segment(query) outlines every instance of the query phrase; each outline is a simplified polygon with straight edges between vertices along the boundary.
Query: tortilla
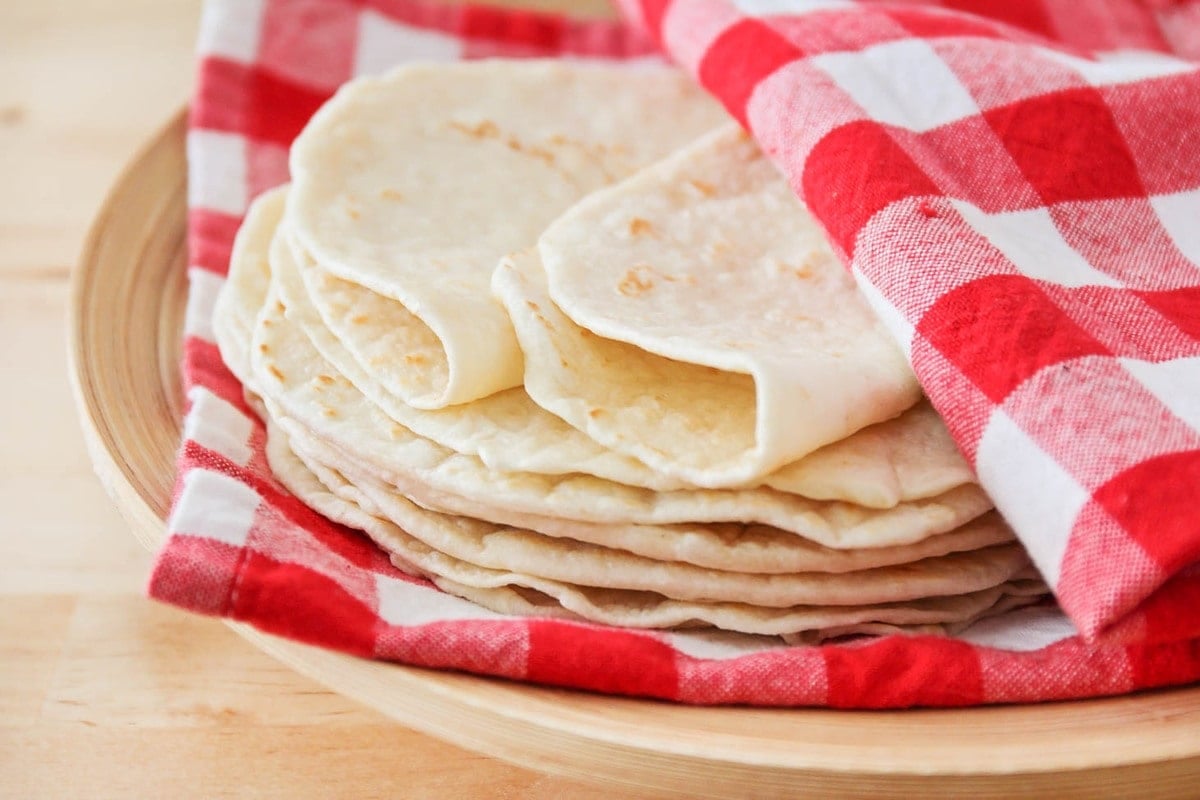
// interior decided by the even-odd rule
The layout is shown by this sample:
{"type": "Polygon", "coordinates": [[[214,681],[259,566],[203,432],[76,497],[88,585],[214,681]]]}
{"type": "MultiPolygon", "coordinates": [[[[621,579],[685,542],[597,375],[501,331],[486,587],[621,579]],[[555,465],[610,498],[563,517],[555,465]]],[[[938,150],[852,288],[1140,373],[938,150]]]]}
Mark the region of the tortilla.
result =
{"type": "Polygon", "coordinates": [[[215,303],[212,320],[214,336],[224,362],[243,385],[249,385],[251,380],[249,347],[252,334],[271,283],[271,268],[268,257],[270,241],[282,218],[287,195],[287,186],[282,186],[261,195],[250,205],[234,239],[228,273],[215,303]]]}
{"type": "MultiPolygon", "coordinates": [[[[250,337],[273,273],[289,318],[300,326],[321,354],[390,417],[419,434],[456,451],[477,456],[493,470],[558,474],[581,472],[631,485],[662,490],[682,488],[687,484],[659,475],[634,459],[609,451],[532,402],[520,386],[471,403],[434,411],[415,410],[385,390],[346,350],[324,325],[311,303],[285,235],[279,225],[286,186],[263,195],[252,205],[235,241],[228,278],[218,299],[213,325],[223,357],[243,383],[248,383],[250,337]]],[[[932,497],[975,479],[938,417],[925,402],[893,420],[873,426],[768,475],[764,485],[815,499],[837,500],[886,509],[902,501],[932,497]]]]}
{"type": "MultiPolygon", "coordinates": [[[[319,353],[387,416],[417,434],[459,453],[476,456],[492,470],[549,474],[584,473],[651,489],[667,490],[686,487],[682,481],[659,475],[637,460],[605,448],[532,402],[522,387],[505,390],[471,402],[432,410],[414,408],[384,386],[370,369],[364,368],[328,327],[313,303],[311,290],[313,283],[344,283],[308,261],[304,269],[298,268],[296,255],[283,229],[272,242],[270,258],[281,298],[287,306],[287,321],[299,326],[319,353]]],[[[399,346],[392,353],[412,353],[399,346]]]]}
{"type": "MultiPolygon", "coordinates": [[[[588,620],[627,627],[655,628],[713,626],[728,630],[796,638],[828,629],[838,635],[853,634],[860,625],[877,630],[882,626],[920,626],[919,632],[935,632],[930,626],[961,623],[985,614],[997,606],[1011,607],[1017,602],[1030,602],[1044,589],[1022,572],[1006,583],[965,595],[932,598],[885,604],[834,607],[804,606],[785,608],[764,608],[742,603],[715,603],[672,600],[652,592],[602,589],[476,566],[438,552],[363,507],[337,496],[314,476],[287,447],[285,440],[277,436],[268,442],[272,470],[292,492],[327,517],[362,530],[392,555],[398,568],[431,579],[439,588],[498,613],[588,620]]],[[[349,486],[335,473],[325,472],[326,479],[349,486]]]]}
{"type": "MultiPolygon", "coordinates": [[[[274,240],[270,257],[289,321],[296,321],[322,356],[392,419],[416,433],[460,453],[478,456],[490,469],[549,474],[584,473],[630,485],[659,490],[685,489],[685,482],[659,474],[635,459],[609,450],[532,402],[521,386],[473,402],[436,410],[415,409],[390,392],[353,358],[329,330],[311,302],[311,282],[339,281],[312,265],[300,270],[284,233],[274,240]]],[[[815,499],[840,500],[876,508],[888,508],[902,501],[932,497],[975,480],[940,419],[927,403],[920,403],[896,419],[872,426],[764,477],[763,485],[815,499]]]]}
{"type": "MultiPolygon", "coordinates": [[[[390,520],[431,548],[478,566],[530,574],[581,585],[657,592],[673,599],[733,601],[771,607],[805,604],[844,605],[879,603],[919,597],[965,593],[1004,582],[1029,565],[1028,557],[1018,544],[1008,543],[909,562],[847,572],[823,572],[818,558],[813,565],[819,570],[766,575],[700,567],[675,560],[659,561],[621,550],[566,538],[548,537],[535,532],[423,509],[360,469],[340,463],[341,482],[334,492],[390,520]]],[[[315,442],[292,437],[289,448],[314,472],[331,469],[329,451],[315,442]]],[[[737,539],[730,539],[726,549],[736,548],[737,539]]],[[[994,519],[976,525],[998,524],[994,519]]]]}
{"type": "Polygon", "coordinates": [[[306,431],[371,466],[372,473],[430,508],[537,529],[528,517],[596,523],[630,523],[646,525],[703,522],[755,522],[788,530],[830,547],[847,548],[908,544],[955,528],[991,509],[992,503],[976,484],[965,485],[933,498],[899,504],[881,511],[844,503],[814,501],[766,488],[726,490],[699,489],[657,492],[581,474],[547,475],[490,470],[477,458],[457,453],[419,436],[386,417],[323,359],[299,329],[286,323],[286,307],[274,293],[268,299],[254,336],[251,357],[256,386],[276,416],[289,418],[306,431]]]}
{"type": "Polygon", "coordinates": [[[324,269],[350,283],[337,286],[347,311],[326,318],[337,336],[391,390],[415,407],[430,409],[474,400],[522,383],[522,357],[507,316],[488,294],[488,280],[497,260],[512,249],[531,245],[549,222],[585,194],[633,172],[728,119],[720,107],[678,69],[640,68],[632,80],[628,67],[573,62],[493,60],[467,63],[407,65],[379,78],[362,78],[345,85],[317,112],[292,146],[290,160],[293,187],[286,218],[300,246],[324,269]]]}
{"type": "Polygon", "coordinates": [[[532,399],[602,444],[695,485],[711,487],[748,483],[869,425],[893,418],[920,400],[920,388],[903,355],[831,251],[817,223],[793,195],[784,178],[735,124],[680,150],[614,186],[594,192],[554,221],[539,238],[536,250],[507,259],[494,277],[493,288],[509,312],[526,355],[525,385],[532,399]]]}

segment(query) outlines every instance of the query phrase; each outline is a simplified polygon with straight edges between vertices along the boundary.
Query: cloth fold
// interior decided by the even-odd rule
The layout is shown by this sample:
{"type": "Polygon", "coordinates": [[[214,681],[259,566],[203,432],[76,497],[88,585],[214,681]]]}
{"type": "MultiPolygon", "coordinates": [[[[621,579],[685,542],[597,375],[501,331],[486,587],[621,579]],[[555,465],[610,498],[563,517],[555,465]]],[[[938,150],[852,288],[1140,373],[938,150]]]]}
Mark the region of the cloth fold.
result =
{"type": "Polygon", "coordinates": [[[631,22],[577,21],[550,14],[404,0],[210,0],[205,9],[189,132],[189,300],[183,367],[188,403],[173,512],[147,588],[150,596],[194,611],[244,620],[266,631],[354,654],[549,684],[688,702],[878,708],[1019,702],[1105,695],[1193,681],[1199,677],[1200,515],[1186,500],[1200,479],[1200,172],[1200,71],[1200,2],[1140,3],[1129,0],[884,3],[629,0],[623,8],[631,22]],[[655,58],[659,47],[722,101],[748,127],[820,220],[875,309],[910,356],[922,384],[1071,616],[1044,606],[985,621],[956,639],[896,636],[816,647],[786,647],[748,636],[616,630],[581,623],[496,616],[400,573],[363,536],[322,519],[286,493],[265,466],[263,429],[218,354],[208,322],[238,225],[251,198],[287,179],[287,147],[314,110],[344,81],[410,60],[511,57],[655,58]]]}

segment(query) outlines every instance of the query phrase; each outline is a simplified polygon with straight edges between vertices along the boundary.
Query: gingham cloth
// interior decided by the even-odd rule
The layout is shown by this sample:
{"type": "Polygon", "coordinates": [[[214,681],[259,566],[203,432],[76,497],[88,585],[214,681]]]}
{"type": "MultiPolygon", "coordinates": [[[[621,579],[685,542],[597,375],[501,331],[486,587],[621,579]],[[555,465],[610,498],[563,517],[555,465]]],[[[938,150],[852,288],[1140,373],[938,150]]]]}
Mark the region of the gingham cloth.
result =
{"type": "Polygon", "coordinates": [[[151,596],[194,611],[247,621],[266,631],[363,656],[578,688],[691,702],[885,708],[1031,701],[1112,694],[1200,679],[1200,516],[1190,494],[1200,487],[1200,71],[1184,58],[1200,55],[1200,2],[1140,3],[1129,0],[996,0],[886,3],[813,0],[631,0],[624,10],[632,23],[571,22],[558,16],[397,0],[210,0],[202,23],[198,79],[188,138],[190,287],[184,361],[188,406],[173,513],[148,586],[151,596]],[[252,196],[285,180],[287,147],[312,112],[345,80],[406,61],[510,56],[649,58],[658,46],[726,104],[786,172],[907,354],[931,398],[1068,611],[1042,606],[983,622],[958,639],[895,636],[815,647],[785,647],[735,635],[636,631],[491,614],[396,571],[365,537],[326,521],[287,494],[265,467],[263,430],[215,348],[209,319],[236,230],[252,196]]]}

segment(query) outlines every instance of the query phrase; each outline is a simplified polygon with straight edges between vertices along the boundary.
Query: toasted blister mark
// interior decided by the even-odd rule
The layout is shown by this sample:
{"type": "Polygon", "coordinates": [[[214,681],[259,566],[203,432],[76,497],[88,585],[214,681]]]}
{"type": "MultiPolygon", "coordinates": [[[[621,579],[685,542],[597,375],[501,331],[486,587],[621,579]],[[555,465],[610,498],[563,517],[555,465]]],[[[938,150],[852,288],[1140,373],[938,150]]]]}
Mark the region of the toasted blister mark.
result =
{"type": "Polygon", "coordinates": [[[555,165],[556,161],[555,155],[550,151],[540,147],[522,142],[514,136],[509,136],[506,141],[506,145],[513,151],[529,155],[551,166],[555,165]]]}
{"type": "Polygon", "coordinates": [[[619,292],[626,296],[636,296],[653,289],[656,274],[653,268],[648,265],[638,265],[625,272],[617,286],[619,292]]]}
{"type": "Polygon", "coordinates": [[[278,381],[285,382],[286,378],[283,372],[278,367],[273,364],[269,364],[266,368],[278,381]]]}
{"type": "Polygon", "coordinates": [[[641,235],[652,234],[654,230],[652,224],[648,221],[640,217],[635,217],[630,220],[628,228],[630,234],[636,236],[641,235]]]}
{"type": "Polygon", "coordinates": [[[402,192],[390,188],[386,188],[381,190],[379,194],[382,199],[397,202],[402,202],[405,198],[402,192]]]}
{"type": "Polygon", "coordinates": [[[452,121],[448,123],[449,127],[466,135],[472,138],[479,139],[494,139],[499,138],[501,134],[497,125],[493,122],[489,120],[482,120],[474,125],[456,121],[452,121]]]}

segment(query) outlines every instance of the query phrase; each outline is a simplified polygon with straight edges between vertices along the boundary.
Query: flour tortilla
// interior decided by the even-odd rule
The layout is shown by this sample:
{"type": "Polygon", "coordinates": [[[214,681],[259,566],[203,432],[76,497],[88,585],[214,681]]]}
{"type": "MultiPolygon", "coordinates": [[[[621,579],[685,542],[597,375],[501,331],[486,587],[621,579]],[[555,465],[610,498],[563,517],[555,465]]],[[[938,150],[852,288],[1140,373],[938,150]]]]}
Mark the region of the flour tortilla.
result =
{"type": "MultiPolygon", "coordinates": [[[[460,453],[477,456],[492,470],[553,474],[584,473],[630,485],[664,491],[688,487],[683,481],[662,476],[633,458],[609,450],[532,402],[521,386],[469,403],[436,410],[413,409],[381,385],[341,344],[312,304],[312,282],[340,281],[311,264],[300,269],[283,227],[272,242],[270,259],[289,321],[296,321],[322,356],[391,418],[418,434],[460,453]]],[[[876,508],[889,508],[902,501],[932,497],[972,481],[974,477],[936,413],[924,402],[895,419],[860,431],[764,478],[766,486],[816,499],[840,500],[876,508]]]]}
{"type": "Polygon", "coordinates": [[[889,510],[874,510],[843,503],[813,501],[769,489],[650,491],[584,475],[544,475],[489,470],[479,459],[457,453],[420,437],[385,416],[323,359],[299,329],[287,323],[284,304],[269,296],[255,333],[251,356],[256,385],[268,404],[279,408],[271,415],[290,418],[304,430],[371,466],[372,472],[430,508],[536,529],[536,519],[655,525],[689,522],[756,522],[788,530],[830,547],[847,548],[908,544],[958,527],[993,507],[985,493],[976,485],[961,486],[935,498],[900,504],[889,510]]]}
{"type": "Polygon", "coordinates": [[[557,357],[527,351],[526,384],[533,399],[605,445],[635,457],[662,472],[704,487],[751,482],[859,429],[895,417],[920,399],[920,388],[906,360],[831,251],[817,223],[794,196],[785,179],[736,125],[731,124],[611,187],[594,192],[555,220],[538,239],[537,253],[524,256],[494,283],[526,347],[524,328],[537,325],[529,302],[544,308],[550,299],[575,332],[549,331],[557,357]],[[518,273],[526,279],[524,286],[511,279],[518,273]]]}
{"type": "MultiPolygon", "coordinates": [[[[429,548],[394,524],[381,519],[366,508],[338,496],[313,475],[277,435],[267,446],[272,470],[294,494],[328,518],[362,530],[388,552],[400,570],[431,579],[440,589],[498,613],[588,620],[616,626],[654,628],[714,626],[740,632],[804,639],[821,638],[821,631],[828,629],[839,635],[855,633],[859,627],[875,631],[918,626],[917,632],[930,633],[941,629],[933,626],[961,624],[996,609],[1034,600],[1040,586],[1019,573],[1011,582],[969,594],[870,606],[763,608],[741,603],[710,603],[670,600],[655,593],[594,588],[472,565],[429,548]]],[[[336,486],[350,486],[338,473],[322,469],[322,476],[336,486]]]]}
{"type": "Polygon", "coordinates": [[[899,503],[933,497],[978,480],[958,449],[945,424],[927,401],[923,400],[896,418],[863,429],[777,470],[763,478],[764,485],[813,499],[843,501],[873,508],[889,508],[899,503]]]}
{"type": "Polygon", "coordinates": [[[380,297],[363,300],[364,324],[341,324],[350,317],[332,316],[338,337],[375,369],[380,380],[414,407],[433,408],[470,401],[522,383],[521,354],[507,317],[488,294],[488,280],[498,258],[516,248],[531,245],[549,222],[583,195],[633,172],[728,119],[727,114],[682,72],[668,68],[639,69],[633,79],[627,67],[554,61],[484,61],[471,63],[405,66],[383,77],[359,79],[343,86],[316,114],[292,146],[290,164],[294,190],[286,215],[298,242],[326,271],[400,303],[403,314],[380,297]],[[405,364],[402,353],[385,351],[379,338],[415,343],[426,362],[405,364]]]}
{"type": "MultiPolygon", "coordinates": [[[[970,592],[1006,582],[1029,565],[1028,557],[1018,544],[1010,543],[918,561],[844,573],[813,572],[761,575],[704,568],[677,561],[656,561],[618,549],[492,524],[485,521],[424,510],[363,471],[342,467],[337,469],[347,483],[334,492],[391,521],[433,549],[478,566],[527,574],[592,587],[652,591],[674,599],[741,602],[767,607],[782,607],[801,604],[860,605],[970,592]]],[[[290,447],[313,472],[315,463],[329,469],[329,450],[293,436],[290,447]]]]}
{"type": "MultiPolygon", "coordinates": [[[[657,561],[678,561],[718,570],[764,575],[814,571],[839,573],[903,563],[1008,543],[1016,540],[1009,528],[992,512],[948,531],[905,544],[851,549],[829,548],[788,531],[760,524],[710,522],[654,524],[616,522],[600,523],[523,513],[490,506],[477,500],[436,491],[418,481],[403,477],[387,486],[388,491],[402,496],[425,509],[447,514],[473,516],[491,521],[496,525],[530,530],[546,536],[564,538],[630,552],[657,561]]],[[[352,475],[374,475],[375,467],[313,436],[271,404],[271,417],[298,446],[321,452],[321,461],[352,475]]],[[[854,533],[864,539],[863,530],[854,533]]]]}
{"type": "Polygon", "coordinates": [[[243,385],[250,386],[251,378],[249,344],[255,324],[271,283],[271,269],[268,258],[270,241],[283,216],[287,193],[286,185],[264,193],[251,204],[234,239],[228,274],[215,303],[212,321],[214,336],[224,362],[243,385]]]}
{"type": "Polygon", "coordinates": [[[446,592],[505,615],[563,617],[564,611],[579,619],[617,627],[658,629],[667,628],[697,629],[710,626],[730,631],[779,637],[791,644],[815,644],[830,638],[866,634],[948,635],[962,630],[978,620],[1041,601],[1045,596],[1045,586],[1034,580],[1022,580],[967,595],[934,598],[875,606],[847,607],[796,607],[789,609],[764,609],[742,604],[725,603],[709,604],[666,599],[650,593],[595,589],[535,579],[522,582],[518,577],[488,573],[470,575],[479,586],[444,577],[433,578],[433,582],[446,592]]]}
{"type": "MultiPolygon", "coordinates": [[[[309,262],[302,270],[290,245],[284,227],[271,243],[271,262],[281,298],[287,306],[287,321],[298,325],[319,353],[387,416],[419,435],[459,453],[476,456],[490,469],[548,474],[583,473],[655,490],[685,489],[684,482],[662,476],[636,460],[603,447],[532,402],[522,387],[505,390],[472,402],[431,410],[413,408],[377,380],[373,371],[362,366],[331,331],[313,303],[310,289],[314,283],[344,282],[309,262]]],[[[393,354],[409,352],[402,348],[395,348],[393,354]]]]}
{"type": "MultiPolygon", "coordinates": [[[[510,313],[526,356],[526,390],[537,403],[593,438],[619,451],[650,461],[658,459],[657,470],[671,454],[638,438],[669,444],[677,454],[685,450],[718,452],[725,443],[742,437],[749,441],[754,423],[754,387],[750,377],[667,359],[622,342],[601,338],[573,324],[548,296],[537,254],[529,249],[502,259],[493,278],[493,288],[510,313]]],[[[920,402],[894,419],[865,428],[753,482],[816,499],[842,500],[874,508],[888,508],[899,502],[931,497],[976,479],[941,421],[927,402],[920,402]]],[[[673,474],[682,479],[712,486],[695,471],[676,469],[673,474]]]]}
{"type": "MultiPolygon", "coordinates": [[[[469,404],[433,411],[412,409],[387,391],[344,350],[313,310],[283,236],[274,236],[282,214],[286,186],[264,194],[252,204],[235,241],[228,277],[218,298],[213,324],[222,357],[243,383],[250,384],[249,351],[252,330],[274,272],[289,319],[298,322],[318,350],[389,416],[418,433],[459,452],[476,455],[491,469],[555,474],[582,472],[632,485],[661,490],[684,488],[683,482],[661,476],[634,459],[607,450],[532,402],[520,387],[469,404]]],[[[767,476],[766,486],[816,499],[837,500],[885,509],[903,501],[936,496],[974,479],[940,419],[924,402],[894,420],[871,427],[767,476]]]]}

